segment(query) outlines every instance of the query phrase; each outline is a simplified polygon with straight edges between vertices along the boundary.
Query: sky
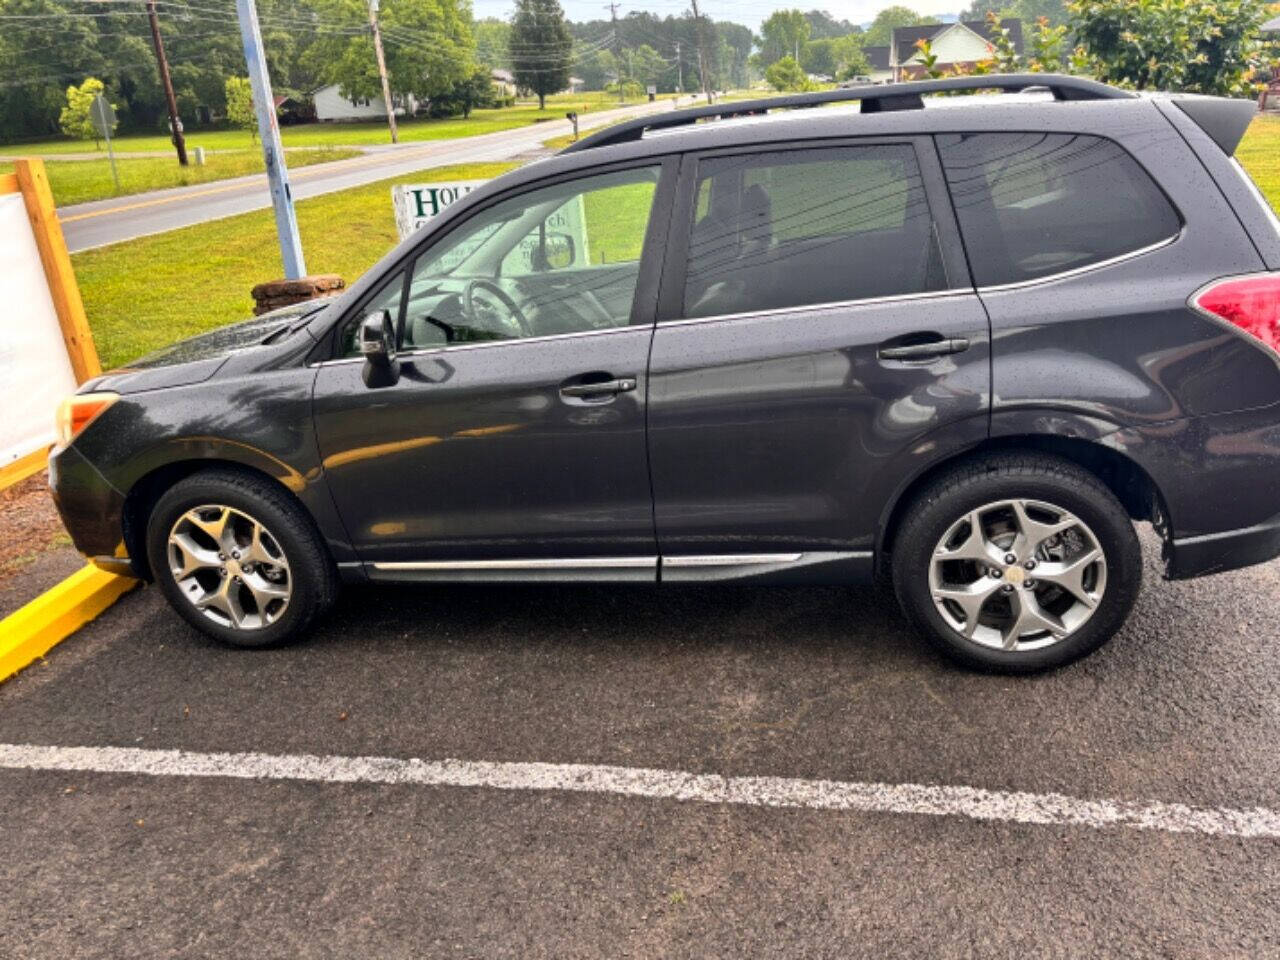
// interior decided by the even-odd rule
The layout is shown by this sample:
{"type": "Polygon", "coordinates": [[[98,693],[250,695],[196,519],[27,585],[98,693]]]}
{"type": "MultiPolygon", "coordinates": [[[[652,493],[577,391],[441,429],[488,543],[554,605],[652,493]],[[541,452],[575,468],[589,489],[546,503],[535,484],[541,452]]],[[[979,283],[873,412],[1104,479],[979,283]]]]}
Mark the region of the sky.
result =
{"type": "MultiPolygon", "coordinates": [[[[777,9],[823,9],[837,19],[845,19],[854,24],[870,22],[879,10],[893,4],[888,0],[833,0],[829,2],[786,2],[782,0],[699,0],[700,12],[715,19],[733,21],[757,30],[761,22],[777,9]]],[[[623,17],[630,11],[646,11],[661,17],[678,16],[689,9],[688,0],[646,0],[642,2],[618,4],[618,16],[623,17]]],[[[559,0],[568,18],[578,22],[611,17],[608,6],[599,0],[559,0]]],[[[902,4],[922,14],[936,15],[956,12],[968,5],[966,0],[898,0],[902,4]]],[[[508,18],[515,7],[511,0],[473,0],[473,11],[476,18],[491,17],[508,18]]]]}

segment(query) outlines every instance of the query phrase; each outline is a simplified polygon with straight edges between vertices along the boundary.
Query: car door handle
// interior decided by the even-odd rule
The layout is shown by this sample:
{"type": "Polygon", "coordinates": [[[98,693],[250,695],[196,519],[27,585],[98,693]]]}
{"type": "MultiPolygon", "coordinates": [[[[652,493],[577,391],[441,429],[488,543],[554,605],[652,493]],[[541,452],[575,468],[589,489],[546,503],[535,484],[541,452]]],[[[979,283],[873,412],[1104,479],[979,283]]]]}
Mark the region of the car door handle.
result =
{"type": "Polygon", "coordinates": [[[878,351],[878,357],[883,360],[913,360],[928,359],[963,352],[969,348],[971,342],[966,338],[950,338],[927,341],[928,342],[889,347],[881,347],[878,351]]]}
{"type": "Polygon", "coordinates": [[[637,383],[634,377],[623,377],[616,379],[598,382],[565,385],[560,388],[561,395],[580,398],[622,393],[635,390],[637,383]]]}

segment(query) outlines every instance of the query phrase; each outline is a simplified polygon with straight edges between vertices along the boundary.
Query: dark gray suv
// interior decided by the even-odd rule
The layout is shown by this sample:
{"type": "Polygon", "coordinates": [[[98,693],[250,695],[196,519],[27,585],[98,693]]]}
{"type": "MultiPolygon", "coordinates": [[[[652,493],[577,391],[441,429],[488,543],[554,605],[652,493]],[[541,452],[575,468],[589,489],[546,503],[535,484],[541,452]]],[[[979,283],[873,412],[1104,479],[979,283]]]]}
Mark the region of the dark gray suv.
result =
{"type": "Polygon", "coordinates": [[[1023,672],[1064,663],[1094,650],[1122,625],[1140,588],[1142,556],[1133,521],[1149,521],[1163,540],[1166,575],[1182,579],[1267,561],[1280,553],[1280,226],[1232,154],[1255,111],[1251,102],[1184,96],[1138,96],[1075,77],[1036,75],[955,79],[826,92],[653,115],[610,128],[477,190],[389,254],[339,299],[280,312],[183,343],[91,382],[65,405],[50,479],[75,545],[100,565],[154,579],[176,610],[195,626],[229,643],[255,647],[297,636],[333,602],[340,581],[616,581],[891,582],[906,614],[924,636],[968,665],[1023,672]]]}

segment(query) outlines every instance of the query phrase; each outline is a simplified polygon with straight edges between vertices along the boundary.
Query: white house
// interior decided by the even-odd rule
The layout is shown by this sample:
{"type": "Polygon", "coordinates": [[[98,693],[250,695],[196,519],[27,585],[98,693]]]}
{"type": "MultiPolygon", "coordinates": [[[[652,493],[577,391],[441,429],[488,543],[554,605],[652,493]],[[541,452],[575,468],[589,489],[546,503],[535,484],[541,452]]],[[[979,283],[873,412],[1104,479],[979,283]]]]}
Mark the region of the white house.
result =
{"type": "MultiPolygon", "coordinates": [[[[316,119],[322,121],[350,121],[382,119],[386,117],[385,100],[380,96],[354,101],[342,96],[338,84],[331,84],[315,91],[313,95],[316,119]]],[[[393,96],[394,111],[397,116],[416,113],[418,102],[410,95],[403,98],[393,96]]]]}
{"type": "Polygon", "coordinates": [[[494,85],[496,94],[502,98],[514,97],[517,93],[517,89],[513,74],[509,70],[499,68],[491,70],[491,79],[494,85]]]}
{"type": "MultiPolygon", "coordinates": [[[[967,68],[992,57],[994,53],[990,38],[992,30],[984,20],[894,28],[892,36],[892,44],[889,51],[891,68],[894,80],[919,79],[924,73],[916,43],[923,39],[929,41],[932,53],[937,57],[937,69],[967,68]]],[[[1001,20],[1000,26],[1008,30],[1010,41],[1020,54],[1023,48],[1022,23],[1019,18],[1001,20]]]]}

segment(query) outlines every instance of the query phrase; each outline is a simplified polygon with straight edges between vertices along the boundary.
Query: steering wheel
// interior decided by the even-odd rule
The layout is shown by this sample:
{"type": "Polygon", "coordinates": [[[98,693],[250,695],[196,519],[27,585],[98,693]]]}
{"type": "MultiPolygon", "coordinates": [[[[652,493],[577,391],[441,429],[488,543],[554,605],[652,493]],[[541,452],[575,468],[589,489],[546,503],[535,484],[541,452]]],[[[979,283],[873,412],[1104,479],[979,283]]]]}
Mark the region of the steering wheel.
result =
{"type": "Polygon", "coordinates": [[[494,282],[479,277],[468,281],[462,295],[463,310],[469,326],[511,335],[516,338],[533,336],[532,329],[526,316],[510,295],[494,282]],[[491,304],[485,304],[482,297],[478,302],[475,294],[482,291],[506,310],[506,317],[502,316],[491,304]]]}

